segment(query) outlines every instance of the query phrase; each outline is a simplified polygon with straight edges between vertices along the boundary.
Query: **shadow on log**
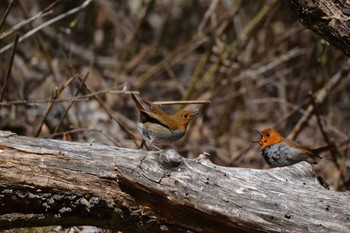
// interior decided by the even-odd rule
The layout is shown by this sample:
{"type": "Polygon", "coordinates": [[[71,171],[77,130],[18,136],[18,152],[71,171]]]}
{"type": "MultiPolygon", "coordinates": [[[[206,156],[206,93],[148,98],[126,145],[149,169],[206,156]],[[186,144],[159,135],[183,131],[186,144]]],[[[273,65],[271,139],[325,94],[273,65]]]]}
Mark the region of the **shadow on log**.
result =
{"type": "Polygon", "coordinates": [[[55,225],[71,226],[76,225],[92,225],[124,232],[184,232],[188,230],[198,232],[350,232],[350,194],[326,190],[319,184],[310,164],[304,162],[288,167],[264,170],[222,167],[211,163],[205,154],[194,160],[178,158],[174,151],[158,152],[149,152],[90,143],[82,143],[17,136],[9,132],[0,131],[0,167],[1,171],[0,188],[0,229],[20,227],[55,225]]]}

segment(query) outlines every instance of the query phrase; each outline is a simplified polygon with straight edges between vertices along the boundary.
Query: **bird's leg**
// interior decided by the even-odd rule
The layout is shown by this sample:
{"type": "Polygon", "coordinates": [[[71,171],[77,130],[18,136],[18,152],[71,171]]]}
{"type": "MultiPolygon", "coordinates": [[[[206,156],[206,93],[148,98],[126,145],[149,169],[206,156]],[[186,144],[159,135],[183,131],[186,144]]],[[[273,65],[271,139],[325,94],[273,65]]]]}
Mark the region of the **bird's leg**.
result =
{"type": "MultiPolygon", "coordinates": [[[[144,145],[145,147],[147,150],[147,151],[151,151],[150,150],[147,145],[145,140],[143,138],[140,146],[140,148],[141,150],[144,145]]],[[[141,167],[143,161],[146,157],[148,153],[147,153],[141,158],[140,163],[139,167],[140,166],[141,167]]]]}
{"type": "Polygon", "coordinates": [[[141,144],[139,147],[139,149],[142,149],[144,145],[145,147],[149,152],[150,150],[147,145],[145,140],[143,138],[141,144]]]}

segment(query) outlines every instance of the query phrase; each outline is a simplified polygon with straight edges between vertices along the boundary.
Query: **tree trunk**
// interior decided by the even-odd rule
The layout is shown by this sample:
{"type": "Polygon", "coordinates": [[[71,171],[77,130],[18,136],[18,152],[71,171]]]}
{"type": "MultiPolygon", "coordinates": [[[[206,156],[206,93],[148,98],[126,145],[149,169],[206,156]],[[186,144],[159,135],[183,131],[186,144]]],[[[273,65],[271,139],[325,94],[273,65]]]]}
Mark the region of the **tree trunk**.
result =
{"type": "Polygon", "coordinates": [[[211,163],[208,156],[204,154],[193,160],[183,158],[171,150],[161,152],[153,151],[149,152],[90,143],[71,142],[18,136],[9,132],[0,131],[0,229],[19,227],[54,225],[70,226],[75,225],[93,225],[125,232],[178,232],[182,230],[190,230],[198,232],[350,232],[350,194],[326,190],[320,185],[310,165],[304,162],[288,167],[264,170],[222,167],[211,163]]]}
{"type": "Polygon", "coordinates": [[[302,24],[326,40],[333,46],[339,49],[348,56],[350,56],[350,6],[348,1],[342,1],[320,0],[316,1],[312,0],[290,0],[291,5],[297,14],[302,24]]]}

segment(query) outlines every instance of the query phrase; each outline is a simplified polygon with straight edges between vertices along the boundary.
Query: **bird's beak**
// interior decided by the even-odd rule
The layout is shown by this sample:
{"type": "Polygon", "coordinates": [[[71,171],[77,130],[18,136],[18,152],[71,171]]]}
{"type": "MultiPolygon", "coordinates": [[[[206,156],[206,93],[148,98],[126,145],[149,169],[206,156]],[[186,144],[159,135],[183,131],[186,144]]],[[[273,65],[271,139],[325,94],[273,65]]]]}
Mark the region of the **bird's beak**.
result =
{"type": "MultiPolygon", "coordinates": [[[[255,129],[254,130],[255,132],[260,135],[261,138],[264,136],[260,133],[261,132],[255,129]]],[[[252,143],[259,143],[260,145],[260,140],[256,140],[252,141],[252,143]]]]}

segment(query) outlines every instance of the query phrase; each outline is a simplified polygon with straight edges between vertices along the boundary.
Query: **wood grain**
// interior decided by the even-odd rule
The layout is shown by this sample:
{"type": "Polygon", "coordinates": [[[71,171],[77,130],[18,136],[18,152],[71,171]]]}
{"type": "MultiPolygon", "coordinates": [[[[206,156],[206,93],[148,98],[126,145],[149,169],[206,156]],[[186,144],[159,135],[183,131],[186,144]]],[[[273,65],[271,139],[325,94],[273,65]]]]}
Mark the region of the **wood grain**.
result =
{"type": "Polygon", "coordinates": [[[345,55],[350,56],[350,5],[349,1],[338,1],[320,0],[316,1],[310,0],[290,0],[292,7],[297,14],[299,18],[301,23],[306,27],[310,29],[317,34],[327,41],[333,46],[341,50],[345,55]]]}
{"type": "Polygon", "coordinates": [[[125,232],[134,232],[138,230],[145,232],[181,232],[187,229],[196,232],[350,232],[350,193],[330,191],[320,185],[310,165],[304,162],[292,166],[265,170],[221,167],[210,162],[208,155],[203,154],[194,160],[180,158],[180,163],[169,163],[170,158],[179,158],[175,151],[149,152],[90,143],[71,142],[18,136],[12,133],[0,131],[0,229],[7,229],[17,227],[52,225],[93,225],[125,232]]]}

